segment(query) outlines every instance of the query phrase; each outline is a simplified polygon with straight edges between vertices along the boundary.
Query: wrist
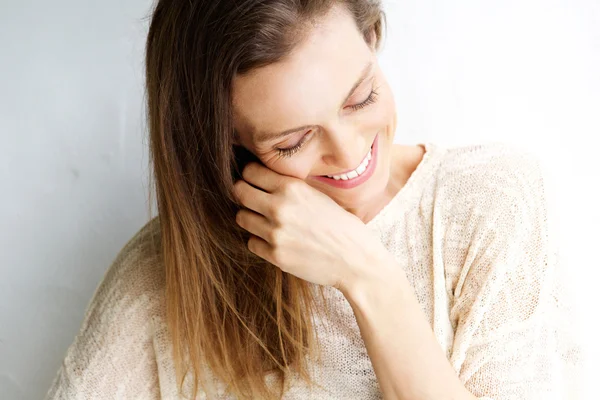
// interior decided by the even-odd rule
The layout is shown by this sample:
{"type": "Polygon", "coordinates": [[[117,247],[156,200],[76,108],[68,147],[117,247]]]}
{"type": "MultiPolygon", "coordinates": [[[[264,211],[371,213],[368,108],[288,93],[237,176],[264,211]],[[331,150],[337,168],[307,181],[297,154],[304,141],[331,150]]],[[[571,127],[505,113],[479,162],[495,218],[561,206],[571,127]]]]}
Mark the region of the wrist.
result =
{"type": "Polygon", "coordinates": [[[384,247],[382,251],[372,252],[370,256],[359,269],[361,274],[348,279],[338,288],[350,303],[361,304],[374,301],[376,296],[388,297],[392,293],[398,293],[399,290],[403,291],[405,285],[409,285],[404,271],[398,264],[390,253],[384,247]]]}

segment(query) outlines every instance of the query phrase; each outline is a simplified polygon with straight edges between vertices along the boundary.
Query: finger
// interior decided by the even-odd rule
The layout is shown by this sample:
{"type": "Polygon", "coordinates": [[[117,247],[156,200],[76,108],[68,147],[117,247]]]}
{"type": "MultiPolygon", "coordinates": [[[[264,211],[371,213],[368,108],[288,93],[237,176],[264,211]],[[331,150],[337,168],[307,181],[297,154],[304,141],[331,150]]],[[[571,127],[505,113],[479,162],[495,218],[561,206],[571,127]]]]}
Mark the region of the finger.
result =
{"type": "Polygon", "coordinates": [[[253,211],[246,209],[240,209],[236,215],[236,223],[247,231],[254,235],[259,237],[268,242],[269,237],[272,230],[272,227],[268,220],[263,216],[253,211]]]}
{"type": "Polygon", "coordinates": [[[238,180],[234,185],[234,195],[243,206],[264,216],[268,216],[269,205],[272,200],[270,194],[254,187],[244,180],[238,180]]]}
{"type": "Polygon", "coordinates": [[[270,256],[272,252],[272,247],[265,241],[261,238],[256,236],[252,236],[249,240],[247,244],[248,249],[253,253],[267,261],[272,264],[275,265],[272,260],[270,256]]]}
{"type": "Polygon", "coordinates": [[[289,178],[274,171],[265,166],[255,162],[247,164],[242,173],[243,179],[253,185],[271,193],[275,192],[284,183],[285,179],[289,178]]]}

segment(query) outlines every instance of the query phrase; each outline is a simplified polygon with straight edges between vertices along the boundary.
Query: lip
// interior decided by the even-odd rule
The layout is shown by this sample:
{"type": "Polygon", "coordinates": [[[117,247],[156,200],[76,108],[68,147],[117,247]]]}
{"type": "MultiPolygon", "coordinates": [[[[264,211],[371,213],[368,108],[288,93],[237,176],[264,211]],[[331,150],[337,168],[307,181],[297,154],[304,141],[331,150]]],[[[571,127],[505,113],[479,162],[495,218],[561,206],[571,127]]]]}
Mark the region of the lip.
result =
{"type": "Polygon", "coordinates": [[[371,149],[372,156],[371,160],[370,160],[366,170],[359,176],[355,178],[347,180],[338,180],[321,176],[314,176],[313,178],[319,181],[327,184],[337,188],[346,189],[350,189],[358,186],[367,181],[373,174],[377,166],[378,156],[378,152],[379,134],[377,134],[372,145],[372,151],[371,149]]]}

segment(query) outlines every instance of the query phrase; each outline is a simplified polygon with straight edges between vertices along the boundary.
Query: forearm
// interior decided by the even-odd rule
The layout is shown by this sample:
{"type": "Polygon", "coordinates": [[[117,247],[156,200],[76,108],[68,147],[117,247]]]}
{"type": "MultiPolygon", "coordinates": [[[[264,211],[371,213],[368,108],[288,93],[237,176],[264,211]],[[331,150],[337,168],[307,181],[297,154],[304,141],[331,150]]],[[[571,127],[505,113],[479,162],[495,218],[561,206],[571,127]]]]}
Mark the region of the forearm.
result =
{"type": "MultiPolygon", "coordinates": [[[[476,399],[473,395],[466,390],[443,353],[405,275],[399,267],[390,269],[388,264],[384,270],[395,271],[394,276],[387,275],[381,279],[376,278],[353,283],[351,288],[341,289],[352,307],[382,392],[386,400],[413,400],[476,399]]],[[[380,262],[394,262],[389,259],[380,262]]]]}

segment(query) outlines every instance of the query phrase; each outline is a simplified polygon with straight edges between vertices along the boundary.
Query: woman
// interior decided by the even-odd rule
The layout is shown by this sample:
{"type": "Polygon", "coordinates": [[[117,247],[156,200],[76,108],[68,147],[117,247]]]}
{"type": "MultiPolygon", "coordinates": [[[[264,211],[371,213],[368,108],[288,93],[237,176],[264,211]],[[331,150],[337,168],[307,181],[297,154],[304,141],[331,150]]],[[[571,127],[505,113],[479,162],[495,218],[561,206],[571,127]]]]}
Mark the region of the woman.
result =
{"type": "Polygon", "coordinates": [[[501,144],[450,148],[429,144],[393,145],[396,123],[394,96],[376,60],[385,21],[379,0],[160,1],[154,10],[147,42],[146,66],[151,146],[159,214],[123,248],[93,297],[79,335],[70,348],[47,398],[148,399],[152,398],[345,399],[559,399],[572,398],[569,370],[578,360],[577,347],[566,348],[563,302],[555,246],[549,228],[541,169],[529,155],[501,144]]]}

